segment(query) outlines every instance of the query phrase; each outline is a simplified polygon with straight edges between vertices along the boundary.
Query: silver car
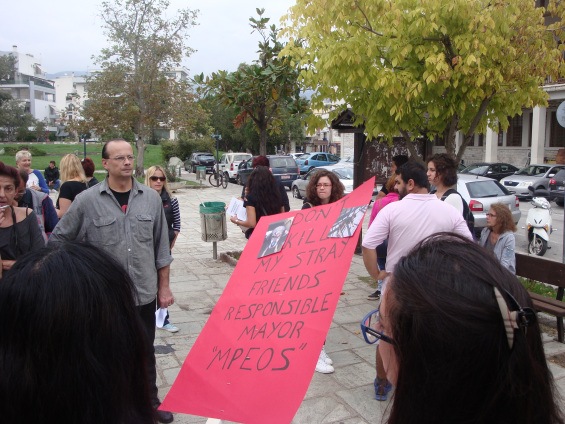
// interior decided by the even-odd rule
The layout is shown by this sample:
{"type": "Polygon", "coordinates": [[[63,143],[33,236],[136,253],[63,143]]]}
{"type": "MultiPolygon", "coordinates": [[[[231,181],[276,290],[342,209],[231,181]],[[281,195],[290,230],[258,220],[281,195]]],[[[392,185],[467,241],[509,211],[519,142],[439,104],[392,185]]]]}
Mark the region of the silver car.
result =
{"type": "Polygon", "coordinates": [[[560,165],[543,164],[539,165],[530,165],[524,168],[512,175],[499,180],[511,193],[516,194],[517,197],[526,199],[531,197],[531,193],[528,189],[528,187],[533,185],[534,189],[548,189],[550,179],[554,177],[557,172],[562,169],[565,169],[565,165],[560,165]]]}
{"type": "Polygon", "coordinates": [[[353,189],[353,167],[346,165],[343,166],[335,165],[329,166],[322,166],[314,168],[305,175],[293,181],[291,190],[294,197],[300,199],[306,196],[306,188],[313,174],[319,171],[317,170],[324,169],[329,170],[335,173],[344,186],[344,194],[349,194],[353,189]]]}
{"type": "Polygon", "coordinates": [[[516,224],[520,220],[521,214],[517,197],[509,191],[497,181],[486,177],[475,176],[468,174],[458,174],[457,190],[469,205],[474,217],[474,223],[476,232],[481,231],[486,225],[486,216],[492,204],[497,203],[502,203],[507,205],[511,211],[516,224]]]}

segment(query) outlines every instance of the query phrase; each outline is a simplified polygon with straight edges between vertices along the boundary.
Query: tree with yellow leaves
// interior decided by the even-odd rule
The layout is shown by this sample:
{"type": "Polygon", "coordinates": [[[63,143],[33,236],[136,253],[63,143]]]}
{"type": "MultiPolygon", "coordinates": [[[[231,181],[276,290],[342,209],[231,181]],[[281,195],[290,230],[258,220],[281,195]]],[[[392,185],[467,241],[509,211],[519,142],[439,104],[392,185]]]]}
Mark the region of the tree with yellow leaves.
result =
{"type": "MultiPolygon", "coordinates": [[[[418,137],[442,138],[448,152],[460,159],[475,132],[485,133],[488,126],[497,132],[508,127],[508,117],[521,113],[521,108],[547,104],[547,95],[542,88],[546,76],[557,76],[563,57],[554,37],[554,32],[544,24],[544,8],[535,8],[535,1],[509,0],[498,2],[479,0],[299,0],[290,10],[283,33],[292,38],[282,53],[292,56],[301,67],[301,78],[304,84],[315,91],[311,101],[312,109],[321,108],[326,101],[347,103],[356,115],[356,125],[364,124],[368,137],[389,140],[401,134],[413,156],[418,156],[411,141],[418,137]],[[464,142],[456,153],[455,134],[458,130],[464,134],[464,142]]],[[[330,119],[340,112],[334,111],[330,119]]]]}

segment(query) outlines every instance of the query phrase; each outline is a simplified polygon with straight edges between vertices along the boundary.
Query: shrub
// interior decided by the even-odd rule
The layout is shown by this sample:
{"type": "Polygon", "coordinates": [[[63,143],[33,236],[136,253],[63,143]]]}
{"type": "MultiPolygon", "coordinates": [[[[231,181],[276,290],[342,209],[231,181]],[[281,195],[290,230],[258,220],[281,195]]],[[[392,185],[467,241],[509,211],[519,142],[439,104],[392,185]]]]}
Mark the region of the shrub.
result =
{"type": "Polygon", "coordinates": [[[170,158],[175,156],[185,161],[193,154],[191,153],[200,151],[205,152],[209,151],[215,154],[215,141],[210,137],[204,137],[202,138],[185,140],[167,141],[161,142],[163,159],[167,163],[170,158]]]}
{"type": "Polygon", "coordinates": [[[5,153],[6,155],[10,155],[15,156],[16,153],[21,150],[29,150],[32,156],[45,156],[46,154],[47,153],[43,150],[35,146],[31,145],[21,145],[17,146],[6,146],[4,147],[5,153]]]}

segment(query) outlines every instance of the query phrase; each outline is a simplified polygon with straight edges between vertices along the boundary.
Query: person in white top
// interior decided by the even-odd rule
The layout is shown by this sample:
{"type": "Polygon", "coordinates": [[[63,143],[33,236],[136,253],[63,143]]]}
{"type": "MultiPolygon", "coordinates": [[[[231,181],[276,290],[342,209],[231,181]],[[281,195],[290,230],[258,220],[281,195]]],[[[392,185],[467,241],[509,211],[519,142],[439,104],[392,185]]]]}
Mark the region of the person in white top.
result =
{"type": "Polygon", "coordinates": [[[435,194],[438,198],[443,200],[457,209],[462,215],[464,210],[463,201],[460,195],[456,193],[457,175],[457,163],[450,155],[442,153],[434,155],[428,159],[428,167],[427,174],[430,185],[435,185],[435,191],[431,191],[431,193],[435,194]],[[450,193],[446,193],[449,189],[450,193]]]}

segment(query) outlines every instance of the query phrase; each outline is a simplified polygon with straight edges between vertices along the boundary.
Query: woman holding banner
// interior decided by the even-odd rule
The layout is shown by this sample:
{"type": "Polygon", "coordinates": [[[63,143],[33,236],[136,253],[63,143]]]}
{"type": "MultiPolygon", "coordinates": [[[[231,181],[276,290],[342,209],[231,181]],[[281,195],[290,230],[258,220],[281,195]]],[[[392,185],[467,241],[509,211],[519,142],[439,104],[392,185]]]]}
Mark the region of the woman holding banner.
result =
{"type": "MultiPolygon", "coordinates": [[[[324,169],[320,169],[311,178],[306,189],[307,198],[304,202],[302,209],[306,209],[335,202],[341,199],[344,194],[344,187],[335,173],[324,169]]],[[[333,361],[328,356],[323,346],[315,370],[318,372],[326,374],[332,373],[335,371],[332,365],[333,361]]]]}
{"type": "Polygon", "coordinates": [[[231,222],[242,227],[246,227],[245,238],[249,239],[261,216],[268,216],[280,213],[285,212],[283,203],[277,181],[267,166],[257,166],[250,175],[246,185],[244,204],[247,214],[247,219],[244,221],[239,220],[235,215],[230,218],[231,222]]]}

